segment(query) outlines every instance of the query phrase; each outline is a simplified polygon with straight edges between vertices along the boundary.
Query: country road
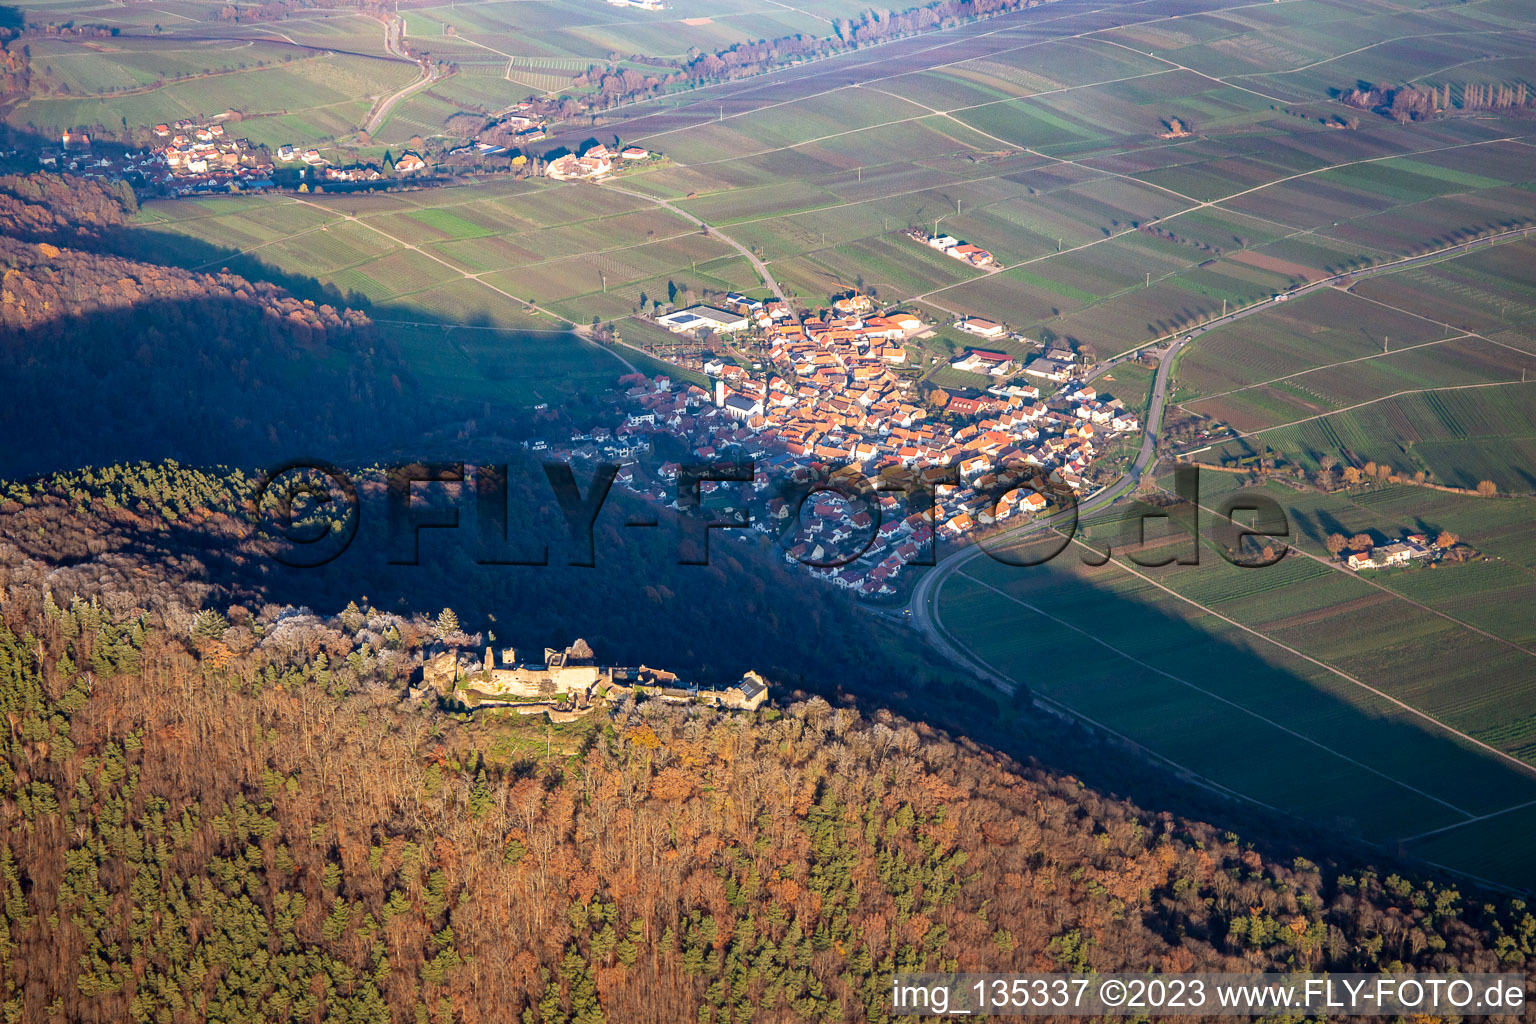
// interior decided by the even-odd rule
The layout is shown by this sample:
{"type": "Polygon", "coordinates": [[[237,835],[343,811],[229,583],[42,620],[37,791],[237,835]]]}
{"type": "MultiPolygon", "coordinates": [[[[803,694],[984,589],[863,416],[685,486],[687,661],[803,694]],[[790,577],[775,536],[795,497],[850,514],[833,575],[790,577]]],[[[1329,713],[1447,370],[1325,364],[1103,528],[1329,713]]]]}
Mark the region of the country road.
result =
{"type": "MultiPolygon", "coordinates": [[[[435,67],[423,67],[421,78],[376,103],[362,129],[371,135],[384,121],[394,106],[411,94],[431,85],[441,77],[435,67]]],[[[403,43],[405,21],[397,16],[386,21],[384,27],[386,53],[393,57],[419,65],[405,50],[403,43]]]]}
{"type": "Polygon", "coordinates": [[[793,310],[793,305],[764,262],[748,248],[689,212],[675,206],[663,199],[610,185],[604,185],[605,189],[650,202],[700,227],[709,235],[729,245],[745,256],[765,283],[785,306],[793,310]]]}

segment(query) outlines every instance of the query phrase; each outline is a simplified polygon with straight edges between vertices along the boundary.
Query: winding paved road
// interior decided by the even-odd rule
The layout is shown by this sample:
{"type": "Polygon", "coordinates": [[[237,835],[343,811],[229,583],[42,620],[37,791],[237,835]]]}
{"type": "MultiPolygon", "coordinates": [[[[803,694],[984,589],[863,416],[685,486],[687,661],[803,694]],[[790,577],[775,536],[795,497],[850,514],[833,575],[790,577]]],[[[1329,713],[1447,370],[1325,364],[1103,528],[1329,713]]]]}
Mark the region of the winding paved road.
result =
{"type": "MultiPolygon", "coordinates": [[[[434,66],[421,68],[422,77],[379,102],[366,120],[362,129],[371,135],[378,129],[396,104],[414,92],[428,87],[441,77],[434,66]]],[[[420,66],[420,62],[411,57],[404,49],[404,20],[397,16],[386,21],[384,27],[386,52],[392,57],[420,66]]]]}

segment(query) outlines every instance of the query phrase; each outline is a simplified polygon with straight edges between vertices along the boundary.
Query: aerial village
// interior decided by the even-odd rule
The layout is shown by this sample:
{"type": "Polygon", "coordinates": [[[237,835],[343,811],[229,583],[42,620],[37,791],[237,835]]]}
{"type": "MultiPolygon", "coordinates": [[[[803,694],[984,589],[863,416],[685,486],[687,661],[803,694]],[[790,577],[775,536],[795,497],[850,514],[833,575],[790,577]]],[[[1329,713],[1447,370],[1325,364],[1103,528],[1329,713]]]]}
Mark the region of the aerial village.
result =
{"type": "Polygon", "coordinates": [[[83,178],[123,179],[132,176],[142,178],[146,184],[164,187],[176,194],[231,188],[270,188],[273,165],[263,149],[233,135],[218,118],[201,124],[188,121],[157,125],[151,130],[156,144],[140,150],[93,151],[89,134],[81,132],[62,132],[57,149],[39,152],[38,165],[45,170],[67,172],[83,178]]]}
{"type": "Polygon", "coordinates": [[[565,154],[549,162],[545,169],[545,176],[557,180],[589,180],[598,179],[609,175],[619,168],[637,165],[654,159],[653,154],[644,148],[634,146],[624,147],[616,151],[598,142],[578,155],[574,153],[565,154]]]}
{"type": "Polygon", "coordinates": [[[152,129],[157,145],[152,151],[165,169],[160,180],[181,179],[180,184],[211,183],[223,184],[243,177],[270,186],[271,163],[262,151],[253,148],[247,140],[234,138],[221,122],[198,123],[180,121],[173,124],[159,124],[152,129]]]}
{"type": "MultiPolygon", "coordinates": [[[[138,181],[174,195],[275,188],[274,171],[287,171],[285,187],[380,181],[387,178],[425,177],[434,172],[433,164],[417,150],[407,149],[396,156],[386,156],[382,165],[355,163],[340,166],[316,149],[283,144],[272,150],[235,135],[241,117],[234,110],[208,118],[157,124],[150,131],[153,140],[142,149],[98,145],[93,149],[91,136],[83,132],[63,132],[56,144],[37,153],[40,169],[70,173],[79,177],[138,181]]],[[[548,124],[523,102],[464,144],[441,152],[441,160],[450,167],[460,167],[486,157],[514,155],[518,147],[544,138],[548,124]]],[[[583,163],[578,161],[570,177],[595,177],[609,173],[615,160],[627,162],[625,167],[653,157],[649,152],[631,146],[620,156],[597,146],[583,163]]],[[[558,170],[550,177],[563,177],[558,170]]]]}
{"type": "MultiPolygon", "coordinates": [[[[153,126],[151,144],[137,151],[116,146],[92,148],[91,136],[83,132],[63,132],[57,145],[38,153],[39,167],[87,178],[131,179],[173,195],[270,189],[278,186],[303,190],[328,184],[381,182],[387,179],[426,179],[436,171],[478,167],[485,158],[506,156],[512,169],[527,162],[521,147],[546,138],[548,124],[526,101],[512,108],[462,144],[427,157],[423,139],[410,140],[419,147],[384,157],[382,164],[364,163],[338,164],[318,149],[282,144],[270,150],[233,134],[240,117],[234,111],[201,120],[182,120],[153,126]],[[281,182],[274,182],[274,171],[282,171],[281,182]]],[[[657,163],[662,156],[643,147],[593,144],[581,153],[567,153],[538,166],[552,180],[598,180],[657,163]]]]}
{"type": "MultiPolygon", "coordinates": [[[[687,452],[701,461],[749,458],[755,461],[753,528],[780,542],[787,560],[866,599],[893,596],[906,565],[928,557],[933,541],[955,542],[1017,516],[1033,514],[1086,487],[1084,473],[1114,437],[1140,432],[1139,417],[1117,400],[1076,379],[1077,353],[1057,347],[1021,366],[1006,352],[974,346],[950,361],[951,367],[979,375],[984,385],[974,389],[924,387],[908,362],[908,343],[932,329],[920,316],[898,310],[879,311],[867,296],[853,294],[804,319],[785,304],[731,293],[716,306],[698,305],[658,315],[654,322],[678,334],[714,338],[718,349],[752,346],[764,355],[749,368],[736,359],[706,357],[701,365],[712,387],[634,374],[623,379],[630,411],[623,425],[576,433],[566,455],[619,460],[618,483],[666,505],[676,501],[677,460],[647,469],[638,456],[664,447],[687,452]],[[873,509],[824,490],[796,509],[781,494],[782,483],[849,466],[869,481],[883,481],[873,509]],[[932,481],[952,471],[960,484],[936,488],[934,508],[927,515],[896,485],[917,475],[932,481]],[[1041,385],[1057,387],[1042,400],[1041,385]]],[[[980,340],[1018,339],[1001,324],[964,316],[954,326],[980,340]]],[[[728,493],[731,485],[705,483],[702,491],[728,493]]],[[[560,455],[543,440],[531,444],[560,455]]]]}

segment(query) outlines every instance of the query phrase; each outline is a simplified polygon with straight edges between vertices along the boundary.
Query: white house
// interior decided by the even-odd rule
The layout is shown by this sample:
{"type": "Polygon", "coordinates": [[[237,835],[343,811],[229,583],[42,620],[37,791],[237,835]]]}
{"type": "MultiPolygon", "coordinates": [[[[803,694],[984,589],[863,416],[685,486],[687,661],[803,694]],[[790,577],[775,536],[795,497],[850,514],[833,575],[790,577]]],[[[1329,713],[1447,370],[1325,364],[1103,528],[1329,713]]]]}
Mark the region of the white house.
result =
{"type": "Polygon", "coordinates": [[[413,152],[406,151],[394,162],[394,169],[397,174],[413,174],[427,170],[427,164],[421,156],[413,152]]]}
{"type": "Polygon", "coordinates": [[[765,309],[763,302],[737,292],[730,292],[726,297],[727,302],[750,311],[760,311],[765,309]]]}
{"type": "Polygon", "coordinates": [[[605,147],[598,145],[583,155],[567,154],[552,161],[546,166],[545,175],[553,180],[564,180],[597,177],[608,173],[612,167],[612,156],[605,147]]]}

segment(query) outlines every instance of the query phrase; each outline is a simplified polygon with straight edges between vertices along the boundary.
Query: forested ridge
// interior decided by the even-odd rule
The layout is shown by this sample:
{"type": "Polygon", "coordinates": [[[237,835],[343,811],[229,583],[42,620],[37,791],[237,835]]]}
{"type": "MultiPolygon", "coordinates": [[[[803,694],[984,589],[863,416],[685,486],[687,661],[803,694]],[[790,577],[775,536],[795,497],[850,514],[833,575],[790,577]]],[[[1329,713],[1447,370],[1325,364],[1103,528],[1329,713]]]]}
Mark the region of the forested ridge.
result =
{"type": "Polygon", "coordinates": [[[255,560],[239,510],[254,486],[246,474],[158,465],[79,471],[5,489],[0,502],[0,703],[10,727],[0,765],[0,899],[7,925],[0,938],[6,1020],[155,1021],[884,1021],[888,975],[896,969],[1043,970],[1319,968],[1529,971],[1536,956],[1536,920],[1522,902],[1362,863],[1331,848],[1277,850],[1191,818],[1142,807],[839,692],[838,668],[816,682],[837,704],[776,684],[776,703],[750,715],[640,702],[554,728],[535,720],[464,720],[404,697],[420,657],[437,641],[436,607],[381,610],[360,599],[318,614],[265,600],[254,580],[231,583],[236,565],[202,562],[218,550],[255,560]]]}
{"type": "MultiPolygon", "coordinates": [[[[141,347],[132,354],[150,362],[159,354],[154,345],[175,340],[178,332],[221,341],[235,329],[262,328],[241,339],[248,345],[322,345],[367,334],[370,323],[364,314],[295,298],[268,282],[253,282],[232,273],[200,274],[56,246],[46,242],[28,243],[1,235],[4,288],[0,301],[0,324],[13,333],[14,342],[76,334],[72,319],[111,312],[106,322],[118,327],[149,325],[136,310],[146,304],[193,303],[169,321],[159,321],[158,330],[139,333],[136,338],[141,347]]],[[[247,350],[247,361],[256,353],[247,350]]]]}
{"type": "Polygon", "coordinates": [[[71,241],[78,244],[95,238],[101,229],[122,224],[139,208],[134,192],[126,182],[109,182],[102,179],[85,179],[66,174],[0,174],[0,233],[6,237],[34,241],[71,241]]]}
{"type": "Polygon", "coordinates": [[[0,28],[0,100],[27,94],[31,79],[29,54],[25,46],[16,41],[20,33],[17,27],[5,26],[0,28]]]}
{"type": "Polygon", "coordinates": [[[0,613],[0,702],[9,723],[0,770],[3,1009],[7,1020],[154,1021],[881,1021],[892,970],[1391,969],[1528,971],[1536,967],[1536,920],[1521,901],[1470,898],[1448,885],[1297,857],[1281,863],[1211,826],[1140,808],[885,712],[868,715],[814,697],[742,715],[642,701],[584,721],[547,749],[539,724],[463,722],[401,697],[413,665],[432,638],[430,620],[350,606],[333,617],[244,610],[109,616],[102,605],[10,584],[0,613]]]}

